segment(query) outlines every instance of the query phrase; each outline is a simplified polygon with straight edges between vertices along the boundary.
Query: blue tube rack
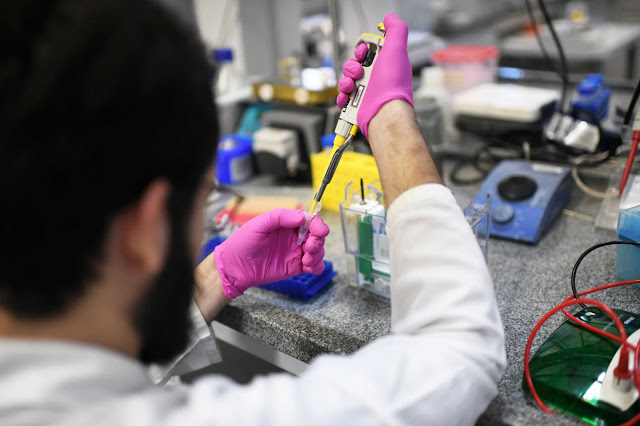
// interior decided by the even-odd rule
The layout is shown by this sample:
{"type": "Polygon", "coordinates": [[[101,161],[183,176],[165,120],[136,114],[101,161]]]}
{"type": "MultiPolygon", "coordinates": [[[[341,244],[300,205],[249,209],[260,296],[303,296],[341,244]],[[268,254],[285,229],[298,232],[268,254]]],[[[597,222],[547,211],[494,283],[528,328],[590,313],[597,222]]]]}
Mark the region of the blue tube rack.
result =
{"type": "Polygon", "coordinates": [[[333,269],[332,263],[328,261],[324,261],[325,268],[321,275],[316,275],[309,273],[304,273],[291,278],[259,286],[260,288],[272,291],[286,295],[290,297],[306,301],[315,295],[329,283],[338,274],[333,269]]]}

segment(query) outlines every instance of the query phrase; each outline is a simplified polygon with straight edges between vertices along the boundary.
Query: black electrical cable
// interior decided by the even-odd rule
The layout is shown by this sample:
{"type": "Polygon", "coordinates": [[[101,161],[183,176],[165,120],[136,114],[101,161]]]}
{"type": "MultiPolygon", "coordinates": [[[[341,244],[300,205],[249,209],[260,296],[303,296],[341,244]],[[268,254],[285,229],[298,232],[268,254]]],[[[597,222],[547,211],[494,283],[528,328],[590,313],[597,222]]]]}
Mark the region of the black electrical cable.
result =
{"type": "Polygon", "coordinates": [[[452,167],[448,174],[448,178],[451,183],[458,186],[470,185],[480,182],[499,162],[503,160],[524,158],[529,160],[572,165],[569,154],[560,150],[554,145],[548,145],[540,147],[534,147],[530,150],[530,154],[527,156],[523,147],[523,141],[509,141],[501,139],[493,139],[478,149],[471,158],[462,158],[452,167]],[[470,178],[460,178],[460,172],[470,168],[476,169],[477,175],[470,178]]]}
{"type": "MultiPolygon", "coordinates": [[[[613,245],[632,245],[640,247],[640,243],[632,241],[622,241],[616,240],[597,244],[591,247],[581,254],[581,255],[576,262],[573,268],[571,276],[571,289],[575,299],[579,299],[578,290],[577,292],[575,281],[577,270],[582,261],[588,254],[597,249],[603,247],[613,245]]],[[[582,309],[587,307],[581,303],[582,309]]]]}
{"type": "Polygon", "coordinates": [[[541,38],[540,34],[538,30],[538,25],[530,0],[524,0],[532,27],[535,36],[538,44],[548,66],[559,75],[562,80],[563,77],[561,71],[557,69],[544,44],[541,38]]]}
{"type": "Polygon", "coordinates": [[[515,159],[521,157],[521,153],[517,150],[517,146],[498,140],[495,140],[487,143],[475,151],[475,153],[470,157],[459,159],[451,169],[448,174],[448,178],[451,183],[458,186],[462,186],[471,185],[482,181],[496,164],[503,159],[515,159]],[[469,178],[462,178],[458,175],[465,169],[472,169],[476,171],[476,176],[469,178]],[[502,155],[492,152],[493,148],[516,151],[513,155],[502,155]],[[484,165],[489,163],[489,167],[484,165]]]}
{"type": "Polygon", "coordinates": [[[640,79],[636,86],[631,99],[624,118],[623,123],[618,140],[618,146],[620,146],[624,143],[622,139],[624,135],[624,133],[631,122],[636,105],[638,99],[640,95],[640,79]]]}
{"type": "Polygon", "coordinates": [[[640,79],[637,84],[631,99],[629,106],[625,115],[623,124],[626,126],[630,124],[637,101],[640,95],[640,79]]]}
{"type": "Polygon", "coordinates": [[[562,92],[559,106],[559,110],[561,113],[565,113],[565,107],[568,89],[568,73],[566,57],[561,43],[552,22],[552,20],[544,3],[543,0],[537,0],[539,6],[557,49],[560,61],[560,69],[562,81],[562,92]]]}
{"type": "Polygon", "coordinates": [[[453,185],[460,186],[465,186],[475,184],[481,182],[487,176],[487,172],[478,169],[475,165],[473,161],[465,160],[460,160],[453,166],[449,173],[449,180],[453,185]],[[470,165],[474,169],[478,176],[466,179],[459,177],[460,172],[470,165]]]}

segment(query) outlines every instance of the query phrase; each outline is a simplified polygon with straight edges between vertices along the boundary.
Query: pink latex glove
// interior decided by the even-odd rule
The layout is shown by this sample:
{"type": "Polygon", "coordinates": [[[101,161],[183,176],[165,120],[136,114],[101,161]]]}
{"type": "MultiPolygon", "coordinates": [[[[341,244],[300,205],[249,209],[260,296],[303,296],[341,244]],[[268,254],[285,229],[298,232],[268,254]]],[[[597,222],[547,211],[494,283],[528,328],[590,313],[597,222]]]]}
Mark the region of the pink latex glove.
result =
{"type": "MultiPolygon", "coordinates": [[[[413,106],[412,85],[412,70],[407,51],[408,26],[394,14],[389,12],[384,19],[384,26],[386,30],[385,41],[370,77],[368,86],[357,115],[357,123],[360,129],[368,140],[368,127],[371,120],[386,102],[396,99],[405,100],[413,106]]],[[[337,105],[342,109],[349,100],[349,95],[355,88],[354,81],[362,77],[363,69],[361,63],[365,58],[367,51],[367,44],[363,43],[355,48],[355,59],[348,60],[343,67],[344,76],[339,81],[338,87],[341,93],[337,96],[337,105]]]]}
{"type": "Polygon", "coordinates": [[[237,297],[250,287],[286,279],[304,272],[318,274],[323,273],[324,242],[330,228],[317,216],[312,219],[302,245],[297,246],[298,228],[305,223],[305,214],[302,210],[277,209],[255,217],[244,225],[214,250],[215,264],[221,278],[224,293],[229,298],[237,297]]]}

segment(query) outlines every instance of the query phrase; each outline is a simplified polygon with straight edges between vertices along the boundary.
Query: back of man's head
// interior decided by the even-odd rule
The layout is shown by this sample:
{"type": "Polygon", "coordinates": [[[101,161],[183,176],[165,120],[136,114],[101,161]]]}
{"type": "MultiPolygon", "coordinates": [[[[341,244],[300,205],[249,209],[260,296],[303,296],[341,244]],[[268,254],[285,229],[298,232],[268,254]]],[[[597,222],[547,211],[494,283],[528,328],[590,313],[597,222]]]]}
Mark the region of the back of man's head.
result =
{"type": "Polygon", "coordinates": [[[211,70],[195,34],[185,29],[163,9],[148,0],[3,0],[0,4],[0,192],[0,307],[21,318],[45,318],[63,311],[82,294],[87,284],[96,275],[108,222],[120,210],[136,201],[153,178],[166,178],[171,186],[169,208],[172,222],[186,222],[197,185],[213,159],[217,129],[210,87],[211,70]]]}

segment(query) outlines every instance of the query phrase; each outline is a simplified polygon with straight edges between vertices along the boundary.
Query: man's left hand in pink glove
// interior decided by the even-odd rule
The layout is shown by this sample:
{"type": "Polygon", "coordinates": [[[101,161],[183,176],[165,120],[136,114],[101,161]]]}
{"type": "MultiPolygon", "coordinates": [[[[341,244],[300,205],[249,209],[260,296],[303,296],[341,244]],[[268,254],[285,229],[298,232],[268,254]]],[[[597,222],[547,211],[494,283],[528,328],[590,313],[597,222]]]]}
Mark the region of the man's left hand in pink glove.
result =
{"type": "Polygon", "coordinates": [[[299,247],[297,243],[298,231],[305,221],[305,212],[299,210],[277,209],[258,216],[248,222],[215,249],[214,254],[216,268],[221,278],[223,290],[227,298],[234,298],[242,294],[247,288],[288,278],[306,272],[320,275],[324,269],[324,241],[329,232],[328,226],[317,216],[312,219],[304,241],[299,247]]]}

